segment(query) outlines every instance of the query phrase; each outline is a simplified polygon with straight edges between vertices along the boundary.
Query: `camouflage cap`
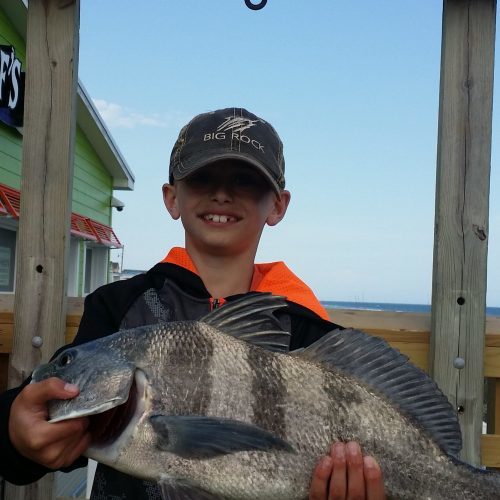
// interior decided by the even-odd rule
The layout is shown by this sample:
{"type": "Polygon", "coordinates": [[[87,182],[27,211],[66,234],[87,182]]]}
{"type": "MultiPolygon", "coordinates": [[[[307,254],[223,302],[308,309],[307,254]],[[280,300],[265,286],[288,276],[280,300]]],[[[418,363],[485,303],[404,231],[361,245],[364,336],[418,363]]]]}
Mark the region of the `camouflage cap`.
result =
{"type": "Polygon", "coordinates": [[[170,156],[169,183],[185,178],[204,166],[220,160],[228,159],[239,160],[255,168],[263,174],[277,192],[285,187],[284,171],[285,167],[282,142],[274,128],[267,122],[243,108],[227,108],[196,115],[181,131],[170,156]]]}

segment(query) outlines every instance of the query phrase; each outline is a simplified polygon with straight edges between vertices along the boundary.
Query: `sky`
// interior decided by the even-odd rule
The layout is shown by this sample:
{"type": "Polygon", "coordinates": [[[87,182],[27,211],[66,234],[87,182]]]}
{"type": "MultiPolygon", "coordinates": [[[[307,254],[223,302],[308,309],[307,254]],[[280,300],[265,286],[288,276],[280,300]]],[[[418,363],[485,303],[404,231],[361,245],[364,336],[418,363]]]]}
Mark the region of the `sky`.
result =
{"type": "MultiPolygon", "coordinates": [[[[442,5],[439,0],[342,0],[269,0],[263,10],[251,11],[242,0],[150,0],[143,2],[128,0],[85,0],[81,1],[79,78],[94,102],[136,179],[134,191],[115,191],[115,196],[126,204],[122,212],[113,211],[113,227],[125,248],[111,252],[113,260],[122,261],[125,269],[148,269],[164,257],[170,248],[185,243],[181,222],[172,220],[164,208],[160,187],[168,180],[169,155],[180,128],[198,113],[225,107],[244,107],[273,124],[283,140],[286,165],[286,183],[293,196],[286,217],[278,226],[265,228],[257,256],[259,262],[282,260],[324,300],[429,304],[431,300],[442,5]]],[[[494,101],[491,179],[487,306],[500,307],[500,205],[499,112],[494,101]]],[[[495,82],[495,95],[499,96],[499,84],[495,82]]]]}

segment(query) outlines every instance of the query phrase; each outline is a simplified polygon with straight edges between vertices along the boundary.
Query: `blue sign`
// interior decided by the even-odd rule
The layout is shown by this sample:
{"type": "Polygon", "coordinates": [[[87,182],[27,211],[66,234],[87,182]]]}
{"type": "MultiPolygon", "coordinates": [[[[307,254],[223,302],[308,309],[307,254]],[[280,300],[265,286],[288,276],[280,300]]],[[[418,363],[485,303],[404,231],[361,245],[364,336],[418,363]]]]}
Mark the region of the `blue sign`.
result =
{"type": "Polygon", "coordinates": [[[25,74],[21,69],[21,61],[15,57],[14,47],[4,45],[0,45],[0,120],[10,126],[15,127],[22,127],[23,123],[24,96],[25,78],[25,74]]]}

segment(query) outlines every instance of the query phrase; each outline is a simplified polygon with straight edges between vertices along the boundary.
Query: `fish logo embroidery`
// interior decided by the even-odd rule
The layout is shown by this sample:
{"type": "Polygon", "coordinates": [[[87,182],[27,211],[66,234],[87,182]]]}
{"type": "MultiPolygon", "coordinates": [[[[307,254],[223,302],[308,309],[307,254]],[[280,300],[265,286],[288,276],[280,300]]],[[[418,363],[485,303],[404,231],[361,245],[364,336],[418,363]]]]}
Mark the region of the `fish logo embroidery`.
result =
{"type": "Polygon", "coordinates": [[[262,120],[258,119],[253,120],[245,117],[239,117],[229,116],[217,127],[216,132],[206,133],[204,134],[203,139],[205,142],[215,140],[219,141],[229,139],[231,140],[231,149],[236,149],[241,150],[242,144],[248,144],[264,153],[265,153],[264,145],[257,140],[246,135],[243,135],[242,132],[253,127],[258,123],[266,123],[262,120]],[[235,141],[235,146],[233,146],[233,141],[235,141]]]}
{"type": "Polygon", "coordinates": [[[222,124],[217,127],[217,132],[225,132],[229,131],[237,133],[240,133],[256,125],[260,120],[252,120],[248,118],[238,117],[228,116],[222,124]]]}

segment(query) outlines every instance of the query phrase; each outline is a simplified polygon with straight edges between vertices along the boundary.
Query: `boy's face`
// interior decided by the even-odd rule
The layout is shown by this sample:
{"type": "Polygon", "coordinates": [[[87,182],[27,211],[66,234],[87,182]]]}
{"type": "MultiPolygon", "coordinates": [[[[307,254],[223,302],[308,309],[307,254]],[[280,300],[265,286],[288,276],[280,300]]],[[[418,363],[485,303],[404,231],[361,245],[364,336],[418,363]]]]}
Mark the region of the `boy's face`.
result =
{"type": "Polygon", "coordinates": [[[255,253],[264,224],[275,225],[284,217],[290,198],[289,191],[282,191],[278,196],[266,179],[253,167],[230,161],[221,161],[200,169],[186,179],[177,182],[173,185],[166,184],[163,188],[165,205],[174,219],[181,218],[186,234],[186,249],[195,248],[199,251],[220,256],[236,255],[247,251],[255,253]]]}

